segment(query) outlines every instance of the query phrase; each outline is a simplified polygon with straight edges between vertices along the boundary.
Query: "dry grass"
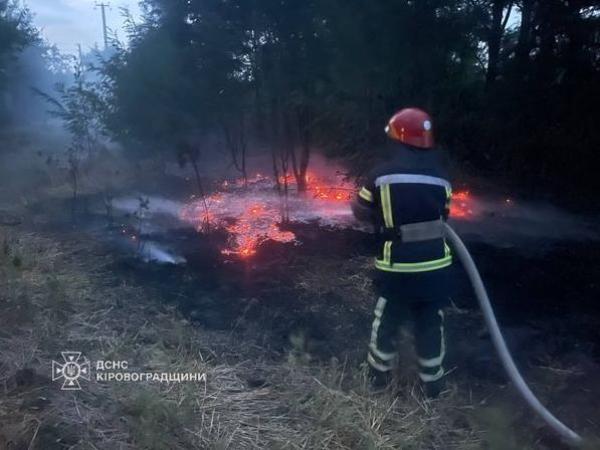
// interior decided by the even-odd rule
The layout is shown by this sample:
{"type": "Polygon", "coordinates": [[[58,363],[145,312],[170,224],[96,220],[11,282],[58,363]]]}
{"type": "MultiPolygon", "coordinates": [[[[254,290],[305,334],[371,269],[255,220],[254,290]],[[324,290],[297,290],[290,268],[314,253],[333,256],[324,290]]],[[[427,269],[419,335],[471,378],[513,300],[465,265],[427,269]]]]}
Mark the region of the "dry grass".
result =
{"type": "Polygon", "coordinates": [[[416,387],[405,382],[401,391],[374,396],[367,389],[363,373],[333,360],[330,364],[306,364],[302,358],[274,359],[259,347],[251,337],[196,328],[148,289],[118,281],[110,270],[112,258],[90,244],[80,244],[76,238],[66,243],[14,230],[4,235],[0,269],[2,273],[0,333],[0,384],[4,386],[0,404],[0,448],[174,448],[219,448],[223,449],[294,448],[479,448],[480,436],[469,418],[470,405],[450,392],[444,401],[425,402],[416,387]],[[199,372],[207,374],[207,381],[183,383],[130,383],[88,382],[81,392],[67,393],[50,381],[50,362],[64,350],[80,350],[92,361],[114,359],[129,361],[130,367],[140,371],[199,372]]]}
{"type": "Polygon", "coordinates": [[[296,284],[302,298],[318,303],[332,293],[344,298],[351,302],[353,307],[357,307],[366,312],[372,307],[368,302],[364,302],[364,298],[371,298],[373,294],[369,274],[372,267],[372,257],[357,257],[350,260],[340,260],[336,258],[325,260],[320,260],[318,264],[306,264],[300,269],[296,284]]]}

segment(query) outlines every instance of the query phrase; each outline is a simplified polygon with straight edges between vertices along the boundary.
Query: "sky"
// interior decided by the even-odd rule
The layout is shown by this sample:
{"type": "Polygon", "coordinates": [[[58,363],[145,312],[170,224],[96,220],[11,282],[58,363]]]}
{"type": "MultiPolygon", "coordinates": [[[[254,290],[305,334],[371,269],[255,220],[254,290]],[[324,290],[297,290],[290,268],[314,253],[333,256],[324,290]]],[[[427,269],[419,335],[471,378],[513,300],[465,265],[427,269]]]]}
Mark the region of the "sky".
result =
{"type": "Polygon", "coordinates": [[[117,33],[118,39],[125,39],[123,28],[123,19],[120,8],[127,6],[136,19],[139,19],[140,11],[137,0],[23,0],[24,4],[28,6],[34,16],[34,25],[41,30],[41,34],[52,44],[56,44],[63,53],[77,54],[77,44],[81,44],[84,53],[97,44],[102,49],[103,42],[101,11],[99,7],[94,6],[98,3],[106,3],[110,5],[106,10],[108,28],[117,33]]]}

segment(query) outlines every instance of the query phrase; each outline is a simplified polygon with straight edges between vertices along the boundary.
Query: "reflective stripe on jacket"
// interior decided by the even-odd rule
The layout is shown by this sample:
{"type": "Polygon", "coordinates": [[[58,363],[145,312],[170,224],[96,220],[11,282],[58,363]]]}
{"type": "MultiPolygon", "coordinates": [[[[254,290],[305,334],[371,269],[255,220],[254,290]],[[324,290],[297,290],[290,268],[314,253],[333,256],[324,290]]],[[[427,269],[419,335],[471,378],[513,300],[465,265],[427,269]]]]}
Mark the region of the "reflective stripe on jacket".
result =
{"type": "Polygon", "coordinates": [[[375,263],[376,268],[383,271],[411,273],[437,270],[452,265],[452,252],[442,237],[418,242],[402,242],[398,227],[409,224],[447,219],[452,191],[451,185],[444,175],[434,167],[406,168],[399,160],[389,162],[375,169],[365,184],[358,192],[357,201],[361,206],[373,210],[372,221],[381,238],[375,263]]]}

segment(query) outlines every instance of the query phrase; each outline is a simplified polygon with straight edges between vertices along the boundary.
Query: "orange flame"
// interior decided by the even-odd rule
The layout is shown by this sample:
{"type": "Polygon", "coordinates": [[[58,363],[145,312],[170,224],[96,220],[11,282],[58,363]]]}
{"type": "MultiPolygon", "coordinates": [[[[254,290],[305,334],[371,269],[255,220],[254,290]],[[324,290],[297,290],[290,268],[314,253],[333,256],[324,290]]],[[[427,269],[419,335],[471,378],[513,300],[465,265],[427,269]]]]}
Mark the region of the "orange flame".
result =
{"type": "MultiPolygon", "coordinates": [[[[205,216],[209,219],[211,225],[225,229],[230,235],[228,247],[220,251],[224,254],[247,258],[256,254],[259,246],[267,240],[282,242],[294,242],[296,237],[293,232],[283,231],[279,228],[280,216],[280,205],[272,190],[275,183],[273,179],[258,173],[253,177],[249,178],[246,183],[241,179],[232,182],[224,181],[220,186],[220,191],[212,194],[205,199],[210,211],[207,215],[201,200],[196,199],[182,210],[180,214],[182,219],[196,224],[200,232],[205,226],[205,216]],[[247,195],[249,190],[241,190],[245,186],[249,186],[254,195],[247,195]]],[[[350,183],[337,177],[333,178],[324,178],[309,172],[306,177],[307,185],[307,194],[304,200],[319,202],[314,206],[325,215],[344,209],[356,196],[356,188],[350,183]]],[[[454,192],[449,215],[455,219],[466,220],[473,216],[472,197],[468,190],[454,192]]],[[[293,189],[297,184],[293,174],[279,177],[279,183],[287,182],[288,186],[293,189]]]]}
{"type": "MultiPolygon", "coordinates": [[[[258,173],[253,177],[249,178],[246,183],[241,179],[233,181],[223,181],[220,185],[220,190],[205,198],[209,208],[208,216],[203,208],[203,203],[197,199],[185,206],[179,214],[182,219],[196,224],[199,232],[204,228],[203,218],[208,217],[212,225],[225,229],[230,235],[228,247],[221,250],[224,255],[234,255],[244,258],[254,255],[261,244],[268,240],[283,242],[292,242],[296,239],[293,232],[279,230],[280,213],[279,200],[274,201],[272,188],[274,184],[273,179],[258,173]],[[241,190],[245,185],[254,190],[255,195],[245,196],[248,190],[241,190]]],[[[356,191],[350,183],[339,180],[325,180],[312,173],[306,175],[307,187],[307,195],[303,198],[321,202],[349,203],[356,191]]],[[[278,177],[280,184],[286,182],[291,189],[297,188],[297,182],[292,174],[278,177]]]]}
{"type": "Polygon", "coordinates": [[[472,200],[470,192],[467,190],[463,191],[457,191],[452,194],[452,199],[450,207],[450,216],[457,219],[464,219],[474,215],[472,207],[472,200]]]}

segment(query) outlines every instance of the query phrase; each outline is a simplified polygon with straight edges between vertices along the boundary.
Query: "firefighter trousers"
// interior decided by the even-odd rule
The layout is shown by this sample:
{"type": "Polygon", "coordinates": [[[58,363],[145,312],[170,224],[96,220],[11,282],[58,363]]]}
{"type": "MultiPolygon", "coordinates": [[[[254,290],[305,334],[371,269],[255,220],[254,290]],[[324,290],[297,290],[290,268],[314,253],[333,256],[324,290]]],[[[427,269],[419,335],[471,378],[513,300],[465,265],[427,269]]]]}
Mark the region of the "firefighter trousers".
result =
{"type": "Polygon", "coordinates": [[[443,364],[446,348],[444,332],[444,313],[443,308],[446,304],[442,293],[446,288],[442,278],[424,277],[422,281],[426,281],[427,285],[422,285],[415,277],[407,276],[387,275],[377,281],[379,296],[375,308],[367,360],[373,371],[384,373],[393,369],[397,359],[397,339],[399,326],[408,322],[412,322],[413,326],[419,369],[419,377],[424,383],[435,382],[444,376],[443,364]],[[419,295],[413,291],[421,284],[419,295]],[[420,297],[424,293],[428,294],[426,298],[420,297]],[[429,284],[436,281],[441,283],[429,284]],[[411,285],[415,288],[410,290],[411,285]]]}

